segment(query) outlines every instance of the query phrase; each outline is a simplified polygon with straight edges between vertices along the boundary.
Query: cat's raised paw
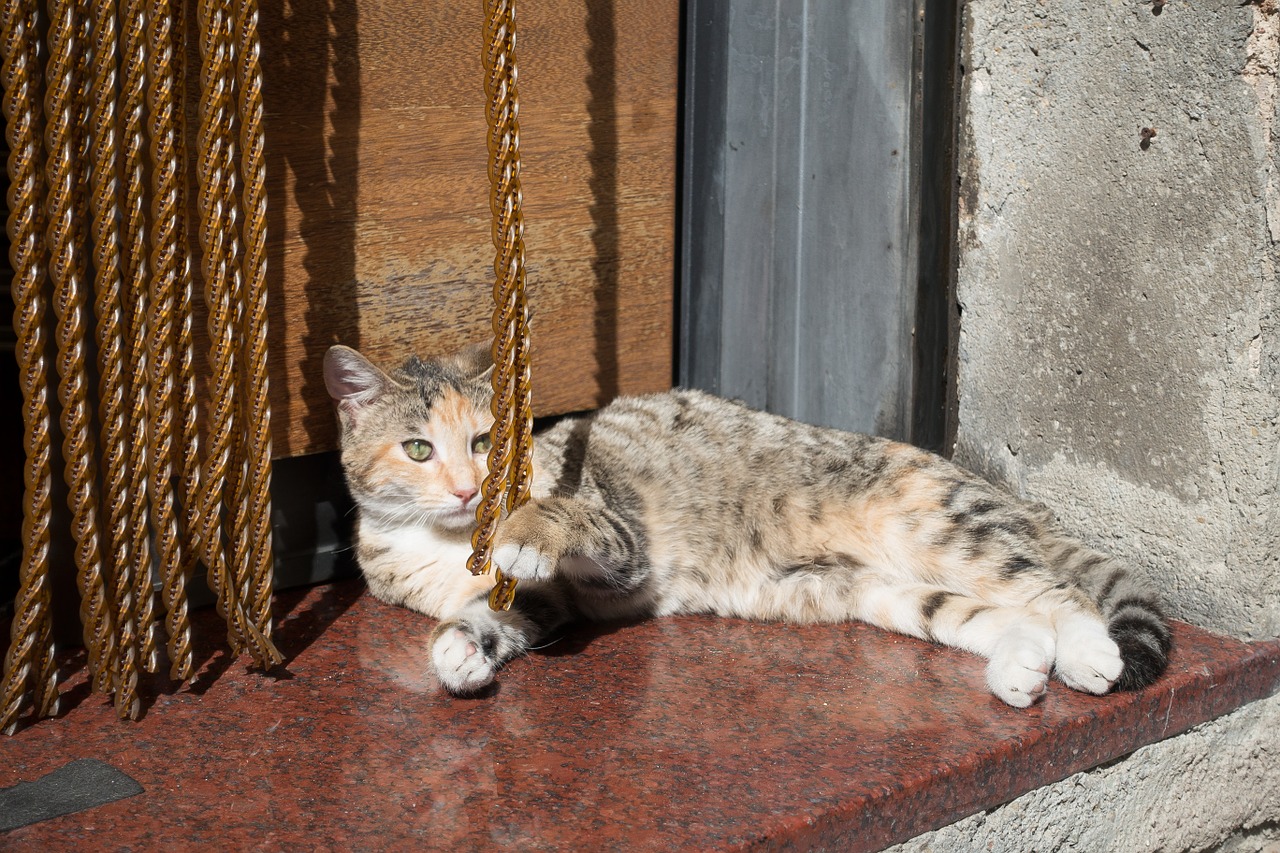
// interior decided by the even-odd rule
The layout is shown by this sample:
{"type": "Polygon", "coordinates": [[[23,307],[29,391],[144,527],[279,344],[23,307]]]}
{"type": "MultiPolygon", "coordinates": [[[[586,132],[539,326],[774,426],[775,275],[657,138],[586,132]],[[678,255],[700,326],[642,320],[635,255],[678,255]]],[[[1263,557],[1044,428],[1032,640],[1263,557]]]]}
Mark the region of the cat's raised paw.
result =
{"type": "Polygon", "coordinates": [[[1059,627],[1059,650],[1055,666],[1055,672],[1060,680],[1073,689],[1098,695],[1107,694],[1118,679],[1123,669],[1123,663],[1118,646],[1108,635],[1106,627],[1100,620],[1079,618],[1059,627]]]}
{"type": "Polygon", "coordinates": [[[555,568],[555,561],[547,554],[533,545],[527,544],[510,543],[499,546],[494,552],[493,563],[506,576],[520,580],[545,580],[550,578],[555,568]]]}
{"type": "Polygon", "coordinates": [[[441,629],[432,647],[432,661],[435,672],[441,683],[451,694],[464,695],[475,693],[493,682],[497,667],[484,652],[482,643],[478,637],[473,637],[461,627],[449,626],[441,629]]]}

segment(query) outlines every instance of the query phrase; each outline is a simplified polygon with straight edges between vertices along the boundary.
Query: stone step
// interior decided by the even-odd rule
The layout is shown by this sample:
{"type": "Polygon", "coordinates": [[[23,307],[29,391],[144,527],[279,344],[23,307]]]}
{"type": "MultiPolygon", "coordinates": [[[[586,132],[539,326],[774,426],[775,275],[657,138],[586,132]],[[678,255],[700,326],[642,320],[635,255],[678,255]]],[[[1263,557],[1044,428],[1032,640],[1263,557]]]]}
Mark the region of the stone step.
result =
{"type": "Polygon", "coordinates": [[[1171,669],[1158,683],[1141,692],[1093,698],[1053,682],[1046,698],[1031,709],[1013,710],[986,693],[980,658],[856,624],[797,627],[704,617],[681,617],[579,630],[508,666],[488,695],[464,700],[441,694],[426,669],[431,620],[373,600],[356,581],[279,594],[275,637],[288,663],[265,677],[219,650],[223,631],[211,610],[195,614],[201,675],[194,684],[171,693],[160,680],[143,721],[119,722],[104,699],[89,695],[82,673],[67,681],[62,718],[34,723],[3,742],[0,787],[36,779],[78,758],[107,761],[143,786],[138,796],[10,831],[0,845],[10,850],[78,849],[101,845],[155,848],[178,841],[227,849],[278,849],[322,841],[340,849],[801,849],[876,850],[981,812],[1274,694],[1280,686],[1280,642],[1247,644],[1177,623],[1171,669]]]}

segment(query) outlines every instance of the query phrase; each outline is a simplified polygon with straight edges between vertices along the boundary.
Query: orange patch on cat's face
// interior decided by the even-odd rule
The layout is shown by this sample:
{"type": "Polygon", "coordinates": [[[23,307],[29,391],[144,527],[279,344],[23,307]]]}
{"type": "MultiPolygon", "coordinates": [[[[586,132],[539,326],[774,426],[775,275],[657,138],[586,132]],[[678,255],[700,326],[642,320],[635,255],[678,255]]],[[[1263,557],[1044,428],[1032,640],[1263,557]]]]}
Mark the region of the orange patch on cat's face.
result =
{"type": "Polygon", "coordinates": [[[492,414],[480,409],[464,395],[452,389],[446,389],[431,410],[431,417],[416,430],[394,438],[376,451],[369,467],[371,486],[380,487],[412,485],[412,491],[426,499],[437,498],[447,500],[446,494],[457,485],[482,481],[487,471],[486,456],[472,453],[473,441],[492,424],[492,414]],[[414,461],[406,455],[401,442],[416,438],[428,441],[433,445],[433,457],[424,461],[414,461]]]}
{"type": "Polygon", "coordinates": [[[367,479],[370,486],[379,489],[390,487],[406,482],[415,482],[422,476],[423,465],[409,459],[399,442],[391,442],[377,449],[368,467],[369,475],[367,479]]]}
{"type": "Polygon", "coordinates": [[[432,411],[431,427],[469,450],[473,439],[478,435],[486,431],[492,424],[492,416],[488,411],[480,409],[467,397],[452,389],[447,389],[432,411]]]}

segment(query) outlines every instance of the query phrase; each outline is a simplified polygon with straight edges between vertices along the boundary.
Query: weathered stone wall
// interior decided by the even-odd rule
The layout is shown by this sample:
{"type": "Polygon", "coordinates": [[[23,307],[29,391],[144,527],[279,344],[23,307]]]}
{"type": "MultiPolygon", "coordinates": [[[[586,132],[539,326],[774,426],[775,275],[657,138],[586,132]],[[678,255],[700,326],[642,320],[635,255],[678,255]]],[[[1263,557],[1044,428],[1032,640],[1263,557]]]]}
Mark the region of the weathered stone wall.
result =
{"type": "Polygon", "coordinates": [[[965,5],[958,297],[961,307],[957,460],[1051,506],[1072,530],[1126,559],[1159,581],[1173,616],[1247,639],[1280,635],[1280,289],[1277,280],[1280,199],[1276,149],[1277,0],[1171,0],[1160,9],[1139,0],[973,0],[965,5]],[[1156,131],[1144,144],[1142,128],[1156,131]]]}
{"type": "MultiPolygon", "coordinates": [[[[1083,537],[1127,559],[1158,582],[1173,616],[1250,640],[1280,635],[1280,289],[1277,284],[1280,199],[1276,152],[1278,0],[1169,0],[1161,9],[1141,0],[969,0],[964,13],[959,277],[960,325],[957,460],[1055,508],[1063,521],[1083,537]],[[1144,146],[1142,128],[1156,130],[1144,146]]],[[[1100,769],[1075,776],[895,848],[903,853],[934,850],[1280,851],[1280,698],[1273,697],[1100,769]]]]}

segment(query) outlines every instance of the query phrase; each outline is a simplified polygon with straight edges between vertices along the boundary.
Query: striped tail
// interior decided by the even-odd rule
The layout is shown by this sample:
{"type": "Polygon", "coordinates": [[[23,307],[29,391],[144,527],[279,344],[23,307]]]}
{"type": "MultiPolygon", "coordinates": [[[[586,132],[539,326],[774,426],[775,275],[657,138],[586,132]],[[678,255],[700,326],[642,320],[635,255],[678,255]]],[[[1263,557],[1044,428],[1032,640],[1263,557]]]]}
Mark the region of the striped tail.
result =
{"type": "Polygon", "coordinates": [[[1136,690],[1153,683],[1165,670],[1172,644],[1171,633],[1166,619],[1154,597],[1124,596],[1098,602],[1108,627],[1108,634],[1119,647],[1124,667],[1116,686],[1122,690],[1136,690]]]}
{"type": "Polygon", "coordinates": [[[1166,668],[1172,644],[1172,637],[1168,621],[1160,608],[1156,594],[1150,585],[1133,576],[1127,567],[1118,560],[1095,550],[1067,536],[1055,535],[1048,549],[1054,567],[1075,582],[1096,604],[1107,625],[1109,635],[1119,648],[1124,667],[1116,686],[1119,690],[1137,690],[1155,682],[1166,668]]]}

